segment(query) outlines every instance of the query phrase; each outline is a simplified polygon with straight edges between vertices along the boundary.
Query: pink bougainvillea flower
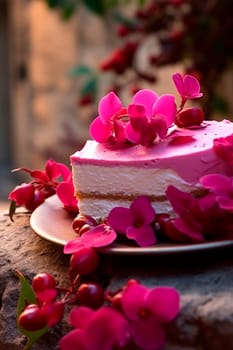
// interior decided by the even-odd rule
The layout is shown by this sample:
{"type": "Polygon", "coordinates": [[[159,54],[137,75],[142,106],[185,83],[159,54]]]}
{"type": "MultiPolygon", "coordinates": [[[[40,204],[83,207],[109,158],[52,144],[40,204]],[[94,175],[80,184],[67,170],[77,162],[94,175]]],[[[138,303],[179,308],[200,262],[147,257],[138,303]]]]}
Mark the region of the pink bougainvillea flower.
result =
{"type": "MultiPolygon", "coordinates": [[[[112,136],[116,136],[114,128],[114,119],[120,119],[120,117],[125,115],[126,109],[124,109],[120,100],[118,96],[114,92],[110,92],[100,100],[98,107],[99,114],[93,121],[90,126],[89,131],[92,138],[101,143],[109,141],[112,136]]],[[[120,133],[120,138],[122,138],[122,133],[120,133]]]]}
{"type": "Polygon", "coordinates": [[[150,246],[155,244],[156,240],[153,229],[151,225],[155,218],[155,212],[148,197],[146,196],[140,196],[131,204],[130,208],[118,207],[113,208],[109,214],[107,218],[108,223],[117,233],[124,234],[130,239],[132,239],[136,241],[138,245],[143,246],[150,246]]]}
{"type": "Polygon", "coordinates": [[[227,179],[218,178],[218,175],[213,174],[202,178],[201,181],[203,188],[209,189],[211,192],[207,192],[200,197],[194,198],[191,194],[183,192],[173,186],[169,186],[166,192],[167,196],[177,215],[174,219],[168,220],[165,225],[165,232],[169,238],[175,241],[199,243],[204,241],[206,239],[215,238],[222,239],[232,237],[233,220],[232,215],[233,203],[231,198],[232,190],[232,177],[229,182],[227,179]]]}
{"type": "Polygon", "coordinates": [[[216,200],[219,205],[219,207],[232,213],[233,211],[233,177],[228,177],[224,175],[220,174],[211,174],[204,176],[200,179],[200,184],[201,182],[202,186],[208,189],[213,192],[216,196],[216,200]]]}
{"type": "Polygon", "coordinates": [[[45,198],[45,194],[39,191],[30,183],[29,184],[23,183],[24,184],[15,187],[10,193],[8,198],[12,201],[15,201],[16,205],[25,207],[27,210],[32,211],[36,208],[42,203],[44,202],[45,198]]]}
{"type": "Polygon", "coordinates": [[[69,169],[66,165],[57,162],[51,159],[46,162],[45,166],[45,170],[32,170],[25,168],[20,168],[15,170],[19,171],[17,170],[22,170],[30,174],[30,176],[34,178],[36,182],[46,183],[49,184],[49,183],[57,180],[60,178],[63,180],[67,180],[71,173],[69,169]]]}
{"type": "Polygon", "coordinates": [[[137,92],[134,96],[128,108],[124,108],[118,96],[112,91],[101,99],[99,105],[99,114],[93,121],[90,126],[90,134],[96,141],[101,143],[114,142],[122,145],[130,141],[132,143],[140,143],[144,145],[151,144],[157,136],[164,138],[167,134],[168,127],[170,127],[174,120],[175,116],[176,108],[173,95],[163,95],[159,97],[156,93],[148,89],[144,89],[137,92]]]}
{"type": "Polygon", "coordinates": [[[75,198],[74,193],[74,188],[72,180],[72,177],[71,177],[66,181],[64,181],[58,184],[56,188],[56,193],[58,197],[63,204],[64,208],[69,212],[74,214],[74,215],[78,213],[77,199],[75,198]]]}
{"type": "Polygon", "coordinates": [[[173,186],[169,185],[166,191],[166,195],[172,206],[175,212],[179,216],[174,219],[168,224],[170,226],[167,232],[172,239],[174,234],[175,240],[196,242],[194,243],[203,242],[204,238],[202,231],[202,226],[197,217],[197,212],[200,212],[199,204],[198,200],[188,193],[182,191],[173,186]],[[172,230],[172,226],[174,226],[175,230],[172,230]]]}
{"type": "Polygon", "coordinates": [[[67,242],[64,248],[64,253],[66,254],[70,254],[74,253],[82,247],[85,246],[96,248],[107,246],[114,242],[117,237],[117,235],[115,231],[109,226],[105,224],[100,224],[85,232],[80,236],[74,239],[67,242]]]}
{"type": "Polygon", "coordinates": [[[72,310],[70,314],[70,319],[72,326],[76,328],[63,337],[60,342],[60,350],[71,350],[75,349],[86,350],[112,350],[115,348],[122,348],[128,343],[130,336],[129,322],[123,317],[121,313],[114,309],[106,306],[101,307],[96,312],[86,307],[81,306],[72,310]]]}
{"type": "Polygon", "coordinates": [[[194,99],[199,98],[203,96],[203,93],[200,92],[200,85],[197,79],[193,76],[188,74],[183,77],[180,73],[177,73],[173,74],[172,78],[177,90],[180,95],[182,99],[182,101],[185,101],[189,99],[194,99]]]}
{"type": "Polygon", "coordinates": [[[175,116],[176,108],[173,95],[163,95],[159,97],[152,91],[147,89],[143,89],[136,93],[133,99],[133,104],[129,105],[128,110],[129,122],[126,126],[126,135],[128,140],[133,143],[145,145],[151,144],[157,136],[161,138],[166,137],[168,129],[174,121],[175,116]]]}
{"type": "Polygon", "coordinates": [[[214,140],[214,149],[218,156],[224,160],[227,163],[232,166],[233,164],[233,135],[229,135],[229,136],[222,138],[218,138],[214,140]]]}
{"type": "Polygon", "coordinates": [[[129,283],[123,291],[121,301],[122,309],[130,323],[131,334],[135,344],[144,350],[159,350],[164,346],[165,340],[165,333],[164,324],[165,324],[173,320],[177,315],[179,311],[179,295],[176,289],[171,287],[159,287],[150,289],[136,282],[134,283],[129,283]]]}

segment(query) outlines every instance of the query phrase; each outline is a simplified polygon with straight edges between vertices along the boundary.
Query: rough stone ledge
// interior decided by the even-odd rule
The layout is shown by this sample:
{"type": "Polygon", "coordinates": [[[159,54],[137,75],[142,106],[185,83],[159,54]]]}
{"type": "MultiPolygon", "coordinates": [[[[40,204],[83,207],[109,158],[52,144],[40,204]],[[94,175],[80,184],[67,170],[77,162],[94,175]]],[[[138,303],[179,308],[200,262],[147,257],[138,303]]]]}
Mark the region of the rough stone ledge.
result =
{"type": "MultiPolygon", "coordinates": [[[[106,272],[112,276],[110,286],[113,290],[121,286],[130,278],[136,278],[147,286],[168,285],[176,287],[181,295],[181,311],[175,322],[168,326],[168,341],[164,350],[233,350],[233,271],[232,246],[228,249],[219,249],[207,252],[167,256],[102,256],[102,262],[106,272]]],[[[55,245],[40,238],[29,227],[29,216],[25,214],[18,214],[13,224],[8,217],[0,213],[0,233],[1,237],[0,244],[0,350],[21,350],[26,339],[17,331],[15,318],[19,289],[19,283],[14,271],[19,270],[30,280],[37,273],[46,271],[54,274],[62,285],[66,284],[67,269],[69,258],[62,253],[62,247],[55,245]]],[[[33,350],[58,350],[57,342],[67,327],[66,321],[61,324],[53,329],[34,346],[33,350]]]]}

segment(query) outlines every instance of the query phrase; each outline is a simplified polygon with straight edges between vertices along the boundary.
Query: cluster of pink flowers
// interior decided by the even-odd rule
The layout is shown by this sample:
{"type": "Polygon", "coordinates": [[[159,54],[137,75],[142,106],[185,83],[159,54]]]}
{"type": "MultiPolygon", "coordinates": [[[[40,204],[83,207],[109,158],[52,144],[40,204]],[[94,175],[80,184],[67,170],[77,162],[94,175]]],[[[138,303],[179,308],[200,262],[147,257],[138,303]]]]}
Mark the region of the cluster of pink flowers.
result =
{"type": "Polygon", "coordinates": [[[73,214],[77,214],[78,210],[76,197],[75,199],[74,194],[74,189],[72,180],[72,176],[71,172],[67,166],[61,163],[56,162],[53,160],[48,160],[45,165],[45,170],[32,170],[25,168],[19,168],[14,171],[24,171],[30,175],[32,179],[32,181],[28,183],[24,183],[16,187],[11,191],[9,195],[9,199],[17,206],[24,206],[27,210],[32,211],[38,207],[42,203],[50,196],[56,194],[63,204],[64,208],[73,214]]]}
{"type": "Polygon", "coordinates": [[[159,287],[150,289],[134,280],[129,280],[125,287],[120,291],[115,294],[107,294],[106,299],[111,303],[103,306],[96,310],[83,306],[75,308],[71,311],[69,320],[74,329],[62,338],[60,342],[60,350],[73,350],[77,349],[88,350],[111,350],[117,348],[126,349],[127,345],[132,344],[143,350],[159,350],[165,345],[165,325],[175,319],[179,311],[179,295],[175,288],[169,287],[159,287]]]}
{"type": "Polygon", "coordinates": [[[70,284],[66,287],[60,286],[53,276],[47,273],[40,273],[34,276],[31,287],[20,272],[19,275],[22,284],[21,297],[22,302],[18,305],[18,325],[21,332],[27,336],[29,340],[27,348],[52,327],[56,325],[63,319],[66,305],[73,305],[69,314],[69,324],[73,328],[60,339],[58,347],[62,350],[109,350],[134,348],[144,350],[158,350],[164,347],[166,339],[166,325],[177,317],[180,307],[180,297],[178,292],[174,287],[164,286],[149,288],[134,280],[130,280],[118,290],[112,291],[108,289],[104,290],[101,284],[90,282],[90,275],[98,272],[99,258],[94,248],[80,247],[71,257],[68,271],[70,284]],[[83,282],[79,279],[84,277],[88,278],[83,282]]]}
{"type": "Polygon", "coordinates": [[[146,146],[151,144],[156,140],[162,139],[166,137],[168,133],[168,129],[175,123],[180,127],[186,127],[194,125],[200,125],[204,119],[204,115],[201,109],[192,107],[183,109],[186,101],[190,99],[195,99],[201,97],[199,81],[194,76],[186,75],[183,78],[179,73],[173,74],[173,80],[181,99],[181,105],[177,107],[175,101],[175,96],[170,94],[166,94],[159,96],[153,91],[148,89],[139,90],[133,97],[132,102],[128,107],[124,107],[120,99],[114,92],[110,92],[100,100],[98,108],[98,115],[93,121],[90,126],[90,133],[93,139],[101,143],[117,144],[120,148],[127,144],[140,144],[146,146]]]}

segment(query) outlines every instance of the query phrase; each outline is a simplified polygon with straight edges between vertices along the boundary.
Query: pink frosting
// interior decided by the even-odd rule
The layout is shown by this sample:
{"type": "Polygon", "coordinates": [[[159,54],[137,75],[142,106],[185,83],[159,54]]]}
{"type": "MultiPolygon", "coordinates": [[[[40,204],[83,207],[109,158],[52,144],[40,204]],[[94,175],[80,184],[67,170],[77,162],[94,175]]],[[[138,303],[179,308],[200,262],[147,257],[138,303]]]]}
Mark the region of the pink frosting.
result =
{"type": "Polygon", "coordinates": [[[169,169],[173,170],[181,176],[185,180],[190,183],[197,183],[200,177],[206,174],[215,173],[219,173],[229,175],[230,171],[225,163],[218,157],[213,149],[213,140],[220,137],[224,137],[233,134],[233,123],[228,120],[224,120],[220,122],[214,121],[206,121],[207,127],[196,129],[191,131],[193,139],[188,142],[180,144],[171,141],[173,135],[162,141],[149,147],[139,145],[131,146],[127,148],[119,149],[110,149],[105,144],[101,144],[91,140],[87,141],[83,149],[75,153],[71,157],[71,162],[73,166],[80,164],[89,164],[103,166],[126,166],[150,168],[169,169]]]}

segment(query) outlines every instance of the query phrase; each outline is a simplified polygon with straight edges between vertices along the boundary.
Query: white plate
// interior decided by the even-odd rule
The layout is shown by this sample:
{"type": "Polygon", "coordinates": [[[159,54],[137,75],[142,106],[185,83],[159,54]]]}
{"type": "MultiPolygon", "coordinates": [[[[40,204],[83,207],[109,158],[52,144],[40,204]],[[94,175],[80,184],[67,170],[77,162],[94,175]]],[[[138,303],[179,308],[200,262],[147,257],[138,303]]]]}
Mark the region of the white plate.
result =
{"type": "MultiPolygon", "coordinates": [[[[62,207],[62,205],[56,195],[54,195],[41,204],[32,214],[30,220],[30,224],[33,230],[41,237],[51,242],[64,246],[68,240],[78,237],[71,227],[72,222],[72,218],[62,207]]],[[[211,241],[203,243],[193,244],[161,243],[150,247],[142,247],[119,244],[113,244],[107,247],[99,249],[102,253],[115,254],[135,255],[140,254],[146,255],[151,254],[161,255],[168,254],[172,254],[192,252],[221,248],[233,245],[233,240],[224,240],[220,241],[211,241]]]]}

